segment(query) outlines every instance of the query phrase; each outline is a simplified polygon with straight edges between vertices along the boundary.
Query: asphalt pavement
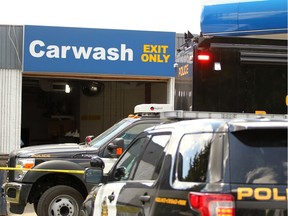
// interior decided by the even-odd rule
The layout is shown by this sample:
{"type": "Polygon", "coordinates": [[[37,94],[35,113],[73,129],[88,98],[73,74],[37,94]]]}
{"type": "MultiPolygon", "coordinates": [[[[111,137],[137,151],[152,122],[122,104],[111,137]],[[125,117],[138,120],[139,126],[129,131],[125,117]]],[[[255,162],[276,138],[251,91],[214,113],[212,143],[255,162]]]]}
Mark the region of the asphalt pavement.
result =
{"type": "MultiPolygon", "coordinates": [[[[23,214],[20,215],[24,216],[37,216],[37,214],[35,213],[33,205],[29,204],[27,204],[25,208],[25,210],[23,214]]],[[[13,214],[9,212],[9,203],[7,206],[8,216],[19,216],[19,214],[13,214]]]]}

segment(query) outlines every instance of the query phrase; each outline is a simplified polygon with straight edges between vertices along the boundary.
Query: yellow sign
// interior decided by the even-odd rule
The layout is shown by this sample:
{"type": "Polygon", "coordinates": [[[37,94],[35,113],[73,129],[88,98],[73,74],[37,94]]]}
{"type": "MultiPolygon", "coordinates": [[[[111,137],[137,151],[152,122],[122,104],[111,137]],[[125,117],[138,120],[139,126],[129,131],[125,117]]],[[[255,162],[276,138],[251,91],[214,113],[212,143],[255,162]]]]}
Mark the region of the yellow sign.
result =
{"type": "Polygon", "coordinates": [[[142,63],[143,62],[153,62],[162,63],[166,63],[169,61],[170,55],[167,51],[169,47],[166,45],[144,44],[143,47],[143,53],[141,56],[142,63]]]}

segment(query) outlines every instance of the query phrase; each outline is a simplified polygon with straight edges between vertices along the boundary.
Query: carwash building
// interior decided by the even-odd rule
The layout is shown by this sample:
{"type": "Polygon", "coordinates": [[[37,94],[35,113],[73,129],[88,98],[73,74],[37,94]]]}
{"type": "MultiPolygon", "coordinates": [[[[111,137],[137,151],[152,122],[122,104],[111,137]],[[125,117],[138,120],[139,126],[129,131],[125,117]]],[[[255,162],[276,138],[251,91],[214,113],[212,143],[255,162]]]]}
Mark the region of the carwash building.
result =
{"type": "Polygon", "coordinates": [[[21,140],[28,146],[47,143],[82,142],[87,135],[98,135],[110,126],[134,111],[134,105],[148,103],[168,103],[174,105],[174,75],[175,49],[177,43],[183,43],[183,36],[174,32],[139,31],[42,26],[9,26],[1,25],[0,30],[0,101],[1,105],[0,124],[0,154],[7,154],[14,149],[19,148],[21,140]]]}

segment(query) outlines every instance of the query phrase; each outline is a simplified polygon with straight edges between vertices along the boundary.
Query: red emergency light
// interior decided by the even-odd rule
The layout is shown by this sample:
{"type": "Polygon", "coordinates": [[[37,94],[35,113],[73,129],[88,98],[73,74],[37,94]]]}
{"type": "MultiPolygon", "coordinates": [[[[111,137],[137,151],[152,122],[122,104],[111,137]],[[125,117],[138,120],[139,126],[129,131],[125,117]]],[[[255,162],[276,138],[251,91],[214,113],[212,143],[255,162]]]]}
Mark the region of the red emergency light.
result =
{"type": "Polygon", "coordinates": [[[209,54],[200,54],[197,56],[198,60],[199,61],[206,62],[210,60],[210,58],[209,54]]]}

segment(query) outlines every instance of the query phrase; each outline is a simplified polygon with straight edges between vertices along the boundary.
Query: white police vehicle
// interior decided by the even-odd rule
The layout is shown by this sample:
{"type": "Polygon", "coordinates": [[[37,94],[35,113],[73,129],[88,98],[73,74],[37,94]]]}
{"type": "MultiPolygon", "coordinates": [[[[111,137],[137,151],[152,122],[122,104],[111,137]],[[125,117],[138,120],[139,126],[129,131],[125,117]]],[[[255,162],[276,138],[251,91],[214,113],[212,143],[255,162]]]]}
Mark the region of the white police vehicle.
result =
{"type": "Polygon", "coordinates": [[[158,125],[143,132],[136,137],[112,168],[108,175],[103,174],[102,168],[104,164],[100,157],[94,158],[91,162],[92,168],[86,169],[85,174],[86,181],[97,184],[87,197],[82,206],[81,216],[142,216],[146,215],[157,216],[174,216],[178,215],[187,216],[245,216],[249,215],[274,216],[282,216],[287,215],[287,170],[288,166],[287,157],[287,140],[288,122],[284,115],[265,117],[251,116],[239,113],[240,117],[231,113],[210,115],[212,113],[169,112],[169,118],[176,118],[183,117],[192,118],[207,117],[203,119],[186,120],[167,124],[158,125]]]}

